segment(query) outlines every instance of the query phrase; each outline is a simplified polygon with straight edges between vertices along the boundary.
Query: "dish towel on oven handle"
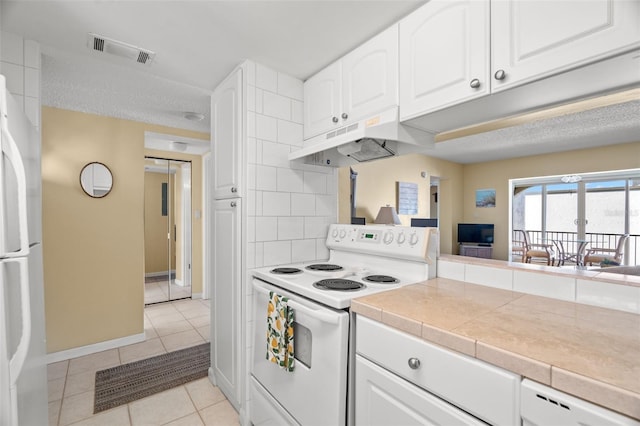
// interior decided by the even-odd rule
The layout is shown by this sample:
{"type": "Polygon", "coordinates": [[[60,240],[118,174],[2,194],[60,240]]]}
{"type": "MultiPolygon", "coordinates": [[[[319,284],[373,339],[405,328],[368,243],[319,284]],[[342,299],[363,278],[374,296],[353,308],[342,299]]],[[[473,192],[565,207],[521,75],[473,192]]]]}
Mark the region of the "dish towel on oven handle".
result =
{"type": "Polygon", "coordinates": [[[270,290],[267,311],[267,349],[266,358],[289,372],[294,370],[294,330],[293,326],[294,316],[294,310],[287,305],[288,299],[270,290]]]}

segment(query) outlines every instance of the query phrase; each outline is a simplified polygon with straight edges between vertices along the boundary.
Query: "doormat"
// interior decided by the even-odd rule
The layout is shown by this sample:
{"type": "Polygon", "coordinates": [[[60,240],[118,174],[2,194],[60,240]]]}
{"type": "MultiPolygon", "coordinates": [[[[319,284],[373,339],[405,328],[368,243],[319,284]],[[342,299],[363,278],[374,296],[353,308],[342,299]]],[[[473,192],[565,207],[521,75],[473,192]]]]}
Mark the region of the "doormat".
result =
{"type": "Polygon", "coordinates": [[[119,406],[183,384],[207,376],[210,365],[210,343],[200,345],[160,355],[96,372],[95,381],[94,414],[109,409],[119,406]]]}

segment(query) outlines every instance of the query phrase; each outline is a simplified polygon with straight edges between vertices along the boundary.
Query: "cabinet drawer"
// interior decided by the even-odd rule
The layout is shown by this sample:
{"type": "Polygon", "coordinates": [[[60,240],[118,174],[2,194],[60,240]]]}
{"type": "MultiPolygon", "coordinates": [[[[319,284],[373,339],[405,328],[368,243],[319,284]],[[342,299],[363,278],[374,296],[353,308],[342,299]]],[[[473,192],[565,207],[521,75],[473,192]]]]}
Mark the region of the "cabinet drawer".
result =
{"type": "Polygon", "coordinates": [[[501,425],[511,425],[519,423],[519,396],[520,376],[467,356],[450,351],[361,316],[357,316],[356,327],[356,352],[413,383],[435,394],[470,413],[492,424],[501,425]],[[417,359],[420,363],[419,368],[410,368],[409,359],[417,359]]]}

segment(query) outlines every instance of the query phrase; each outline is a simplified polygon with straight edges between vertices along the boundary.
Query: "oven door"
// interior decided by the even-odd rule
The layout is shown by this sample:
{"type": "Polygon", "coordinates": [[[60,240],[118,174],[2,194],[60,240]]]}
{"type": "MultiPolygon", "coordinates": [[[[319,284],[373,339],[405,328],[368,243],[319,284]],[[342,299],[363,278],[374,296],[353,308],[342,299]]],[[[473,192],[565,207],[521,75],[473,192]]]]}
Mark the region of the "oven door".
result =
{"type": "MultiPolygon", "coordinates": [[[[347,312],[329,308],[254,278],[253,285],[254,336],[252,374],[268,393],[267,397],[271,404],[278,405],[292,416],[300,425],[344,425],[346,421],[346,388],[347,380],[349,316],[347,312]],[[272,363],[266,358],[267,348],[267,308],[269,291],[273,291],[281,295],[289,298],[289,307],[294,309],[294,343],[295,365],[294,370],[289,372],[272,363]]],[[[251,416],[253,422],[265,413],[254,413],[253,409],[258,408],[258,404],[253,404],[251,416]]]]}

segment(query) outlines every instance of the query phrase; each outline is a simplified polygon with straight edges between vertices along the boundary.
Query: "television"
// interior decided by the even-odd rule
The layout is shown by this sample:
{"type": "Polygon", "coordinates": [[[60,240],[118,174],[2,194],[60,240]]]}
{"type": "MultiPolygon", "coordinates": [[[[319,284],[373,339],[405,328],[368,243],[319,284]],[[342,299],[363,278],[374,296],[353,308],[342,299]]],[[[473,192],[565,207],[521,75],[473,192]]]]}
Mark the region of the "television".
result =
{"type": "Polygon", "coordinates": [[[462,223],[458,225],[458,244],[467,243],[485,245],[493,244],[494,240],[494,224],[478,224],[462,223]]]}
{"type": "Polygon", "coordinates": [[[437,222],[438,220],[434,218],[411,218],[411,221],[410,226],[413,227],[430,227],[437,228],[437,222]]]}

